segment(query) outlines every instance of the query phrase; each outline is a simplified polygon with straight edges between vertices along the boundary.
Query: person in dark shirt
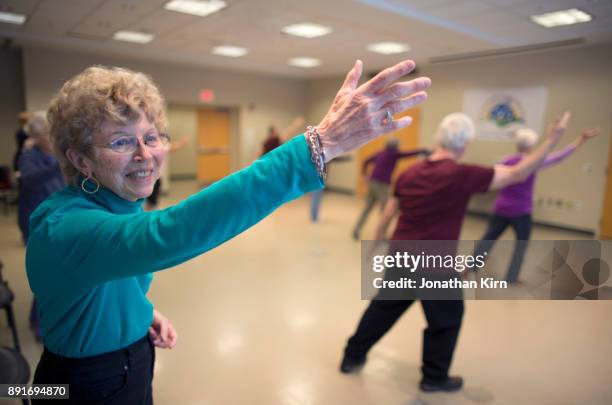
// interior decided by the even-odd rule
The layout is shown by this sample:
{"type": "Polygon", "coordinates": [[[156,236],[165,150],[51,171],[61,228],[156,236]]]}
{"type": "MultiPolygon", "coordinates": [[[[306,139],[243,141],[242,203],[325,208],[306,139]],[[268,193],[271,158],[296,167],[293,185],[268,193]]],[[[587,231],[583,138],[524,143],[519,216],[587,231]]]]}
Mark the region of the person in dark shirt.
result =
{"type": "Polygon", "coordinates": [[[398,161],[403,158],[412,157],[427,153],[427,149],[421,149],[405,152],[399,151],[399,143],[397,139],[392,138],[387,141],[385,149],[373,155],[364,161],[362,168],[362,175],[366,175],[369,165],[373,164],[374,167],[368,181],[368,192],[366,198],[366,204],[353,230],[352,236],[354,240],[359,240],[361,229],[365,223],[373,207],[379,202],[381,211],[385,206],[389,192],[389,188],[392,174],[398,161]]]}
{"type": "MultiPolygon", "coordinates": [[[[395,186],[392,198],[388,201],[376,233],[377,240],[383,239],[386,229],[393,218],[399,214],[397,225],[391,240],[458,240],[464,216],[469,199],[473,194],[502,188],[525,180],[540,164],[547,154],[552,150],[567,127],[570,113],[565,113],[552,128],[545,142],[514,166],[497,165],[492,167],[458,163],[475,131],[471,119],[463,113],[453,113],[444,118],[439,126],[436,137],[437,146],[428,159],[417,163],[401,174],[395,186]]],[[[460,390],[463,384],[462,377],[448,375],[459,332],[464,308],[462,300],[421,300],[428,325],[424,332],[422,375],[420,390],[427,392],[460,390]]],[[[348,373],[356,370],[365,363],[368,351],[393,325],[414,301],[410,300],[383,300],[379,295],[372,301],[363,315],[355,333],[348,341],[340,368],[341,372],[348,373]]]]}
{"type": "Polygon", "coordinates": [[[300,130],[304,123],[304,119],[300,116],[295,118],[291,124],[286,128],[279,132],[275,125],[271,125],[268,129],[268,135],[263,144],[262,149],[262,156],[278,147],[286,141],[288,137],[293,135],[300,130]]]}
{"type": "Polygon", "coordinates": [[[280,136],[275,126],[270,126],[268,129],[268,135],[265,141],[264,140],[262,155],[263,155],[273,150],[282,144],[280,136]]]}
{"type": "MultiPolygon", "coordinates": [[[[29,136],[24,142],[23,149],[19,159],[20,177],[18,216],[18,222],[24,245],[27,245],[29,234],[29,218],[34,211],[48,196],[64,187],[65,183],[58,161],[55,157],[49,135],[49,126],[44,113],[40,112],[31,116],[25,127],[29,136]]],[[[29,319],[30,325],[38,340],[42,339],[37,303],[34,298],[31,308],[29,319]]]]}
{"type": "Polygon", "coordinates": [[[22,112],[17,115],[19,126],[15,134],[15,140],[17,149],[13,158],[13,169],[15,172],[19,172],[19,160],[23,150],[25,141],[28,139],[28,135],[26,125],[29,120],[33,115],[29,112],[22,112]]]}
{"type": "Polygon", "coordinates": [[[58,161],[54,155],[49,135],[49,126],[44,111],[33,115],[29,120],[26,127],[29,136],[24,143],[22,152],[19,159],[20,179],[18,216],[19,226],[24,244],[27,244],[29,233],[28,225],[30,215],[38,206],[43,201],[54,192],[64,188],[65,182],[58,161]]]}

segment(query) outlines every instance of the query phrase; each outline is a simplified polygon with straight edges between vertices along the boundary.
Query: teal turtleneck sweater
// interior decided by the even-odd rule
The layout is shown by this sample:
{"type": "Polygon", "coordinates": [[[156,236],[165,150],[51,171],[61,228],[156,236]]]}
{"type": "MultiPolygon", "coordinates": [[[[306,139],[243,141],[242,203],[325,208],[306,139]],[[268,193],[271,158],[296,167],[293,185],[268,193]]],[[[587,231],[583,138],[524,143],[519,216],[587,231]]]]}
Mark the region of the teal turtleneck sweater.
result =
{"type": "Polygon", "coordinates": [[[175,266],[207,251],[237,235],[262,219],[279,206],[309,191],[320,189],[323,185],[311,160],[307,144],[303,136],[299,136],[267,154],[248,167],[191,196],[179,204],[160,211],[143,212],[141,201],[133,202],[122,199],[105,187],[90,196],[76,186],[69,186],[46,199],[32,215],[30,221],[30,237],[26,254],[26,266],[29,283],[39,304],[43,342],[51,352],[68,357],[85,357],[117,350],[127,346],[146,335],[153,318],[153,306],[146,297],[154,272],[175,266]]]}

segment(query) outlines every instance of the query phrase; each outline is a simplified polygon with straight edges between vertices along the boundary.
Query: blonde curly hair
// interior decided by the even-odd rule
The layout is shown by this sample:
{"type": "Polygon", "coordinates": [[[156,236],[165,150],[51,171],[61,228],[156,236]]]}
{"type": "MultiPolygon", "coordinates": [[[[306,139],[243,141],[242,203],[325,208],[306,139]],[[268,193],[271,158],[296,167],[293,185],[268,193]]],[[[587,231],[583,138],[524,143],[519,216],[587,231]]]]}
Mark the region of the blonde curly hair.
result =
{"type": "Polygon", "coordinates": [[[69,182],[73,182],[80,172],[66,157],[66,150],[72,149],[93,158],[94,133],[100,131],[103,124],[110,123],[127,125],[137,121],[142,112],[160,133],[165,133],[167,126],[164,98],[150,77],[145,74],[118,67],[91,66],[67,81],[52,100],[47,113],[47,117],[50,125],[50,135],[53,142],[56,155],[60,163],[63,174],[69,182]]]}

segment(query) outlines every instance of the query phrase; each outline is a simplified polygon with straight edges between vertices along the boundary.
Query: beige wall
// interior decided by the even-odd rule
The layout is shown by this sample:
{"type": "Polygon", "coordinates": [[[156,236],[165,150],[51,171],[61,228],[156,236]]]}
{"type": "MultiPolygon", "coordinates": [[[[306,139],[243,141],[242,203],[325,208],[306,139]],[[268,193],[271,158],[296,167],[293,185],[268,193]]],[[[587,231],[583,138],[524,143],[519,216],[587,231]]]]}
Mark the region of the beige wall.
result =
{"type": "MultiPolygon", "coordinates": [[[[198,99],[199,89],[210,88],[215,91],[216,99],[212,105],[234,108],[239,112],[235,120],[238,124],[239,147],[236,159],[237,168],[248,164],[259,155],[267,127],[271,124],[286,126],[297,116],[303,114],[304,104],[305,81],[301,80],[260,75],[227,72],[181,65],[164,64],[156,62],[138,61],[110,56],[103,56],[27,46],[24,50],[24,68],[26,105],[30,109],[45,109],[50,98],[66,80],[86,67],[95,64],[122,66],[148,73],[158,85],[170,105],[191,106],[196,107],[201,104],[198,99]]],[[[177,168],[175,164],[170,163],[176,170],[183,171],[185,167],[177,168]]],[[[189,152],[181,151],[184,155],[189,152]]]]}
{"type": "MultiPolygon", "coordinates": [[[[564,208],[560,209],[553,206],[536,206],[534,216],[538,221],[597,231],[602,208],[609,137],[611,130],[612,92],[612,44],[602,45],[444,64],[420,66],[420,74],[430,76],[433,81],[429,99],[423,107],[423,119],[422,138],[424,145],[431,145],[436,126],[442,117],[449,112],[462,110],[464,92],[469,89],[494,87],[545,86],[548,91],[548,102],[545,112],[546,123],[566,109],[574,113],[567,137],[561,142],[560,147],[574,139],[582,128],[597,125],[602,127],[602,136],[587,144],[567,161],[560,165],[542,172],[538,177],[535,195],[536,199],[564,201],[564,208]]],[[[339,77],[308,82],[307,109],[309,119],[320,114],[331,101],[343,78],[339,77]]],[[[470,148],[463,161],[487,164],[494,164],[505,154],[513,152],[513,145],[506,143],[477,141],[470,148]]],[[[335,180],[345,188],[354,189],[354,167],[339,168],[334,172],[335,180]]],[[[471,209],[478,211],[489,211],[493,194],[472,199],[471,209]]]]}
{"type": "Polygon", "coordinates": [[[169,154],[169,171],[170,177],[190,177],[195,178],[197,166],[197,108],[192,106],[168,105],[168,112],[169,131],[173,141],[178,141],[183,138],[187,139],[187,144],[180,149],[173,151],[169,154]]]}

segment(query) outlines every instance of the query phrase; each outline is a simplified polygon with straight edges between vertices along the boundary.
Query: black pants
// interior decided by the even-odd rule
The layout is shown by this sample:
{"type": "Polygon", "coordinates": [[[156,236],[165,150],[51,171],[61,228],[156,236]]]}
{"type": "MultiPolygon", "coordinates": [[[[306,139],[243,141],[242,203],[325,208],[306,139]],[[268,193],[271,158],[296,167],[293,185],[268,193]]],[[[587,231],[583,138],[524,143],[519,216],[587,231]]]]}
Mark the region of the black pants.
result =
{"type": "Polygon", "coordinates": [[[152,384],[155,355],[155,349],[147,336],[133,344],[123,349],[95,356],[82,358],[69,358],[56,355],[45,349],[36,370],[33,384],[69,384],[69,400],[33,400],[33,405],[38,403],[45,405],[54,403],[63,404],[126,404],[153,405],[152,384]]]}
{"type": "MultiPolygon", "coordinates": [[[[448,374],[459,332],[464,309],[463,300],[448,301],[436,300],[432,301],[424,300],[421,304],[427,320],[428,325],[424,332],[423,340],[422,369],[423,379],[430,381],[438,381],[445,380],[448,374]]],[[[365,356],[371,347],[387,332],[414,301],[400,300],[379,300],[373,299],[364,314],[355,333],[348,341],[345,351],[346,356],[357,358],[365,356]]]]}
{"type": "Polygon", "coordinates": [[[532,219],[530,214],[517,217],[507,217],[499,215],[493,215],[488,225],[488,227],[484,235],[481,239],[476,248],[475,255],[479,255],[486,251],[490,251],[493,247],[495,242],[508,226],[512,227],[516,236],[516,241],[511,260],[506,277],[506,281],[511,282],[516,282],[522,265],[527,248],[532,226],[532,219]]]}

